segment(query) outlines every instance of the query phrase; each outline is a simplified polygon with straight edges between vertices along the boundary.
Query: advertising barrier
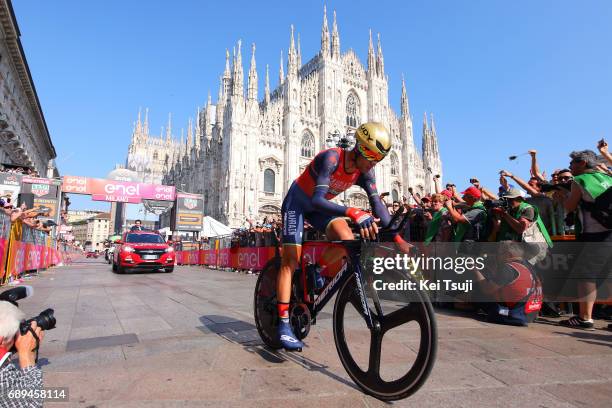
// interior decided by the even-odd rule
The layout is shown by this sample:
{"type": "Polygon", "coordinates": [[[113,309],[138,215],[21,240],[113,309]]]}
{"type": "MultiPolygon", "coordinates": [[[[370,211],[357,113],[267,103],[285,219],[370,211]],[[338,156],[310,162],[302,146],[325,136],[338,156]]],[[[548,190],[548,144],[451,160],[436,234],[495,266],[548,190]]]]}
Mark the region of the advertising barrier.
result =
{"type": "Polygon", "coordinates": [[[35,230],[24,224],[19,220],[11,224],[9,217],[4,213],[0,213],[0,285],[5,284],[12,280],[19,278],[22,273],[46,269],[52,266],[71,261],[76,253],[77,257],[80,252],[57,242],[41,231],[35,230]]]}

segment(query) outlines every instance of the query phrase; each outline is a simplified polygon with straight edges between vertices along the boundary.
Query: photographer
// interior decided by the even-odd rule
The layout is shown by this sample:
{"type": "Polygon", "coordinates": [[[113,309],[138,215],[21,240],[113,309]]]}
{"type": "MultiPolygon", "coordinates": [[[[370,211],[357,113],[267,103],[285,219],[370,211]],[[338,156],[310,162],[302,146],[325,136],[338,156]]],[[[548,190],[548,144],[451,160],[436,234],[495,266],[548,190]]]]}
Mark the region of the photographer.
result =
{"type": "Polygon", "coordinates": [[[524,233],[535,222],[546,243],[552,247],[552,242],[544,225],[539,215],[537,208],[525,202],[519,190],[512,188],[501,197],[508,202],[507,208],[501,207],[496,207],[491,210],[494,220],[492,227],[494,236],[496,241],[508,241],[522,242],[524,233]]]}
{"type": "MultiPolygon", "coordinates": [[[[548,192],[543,191],[542,186],[550,186],[550,188],[557,188],[552,185],[546,184],[541,184],[539,179],[535,176],[530,178],[529,182],[526,182],[517,176],[509,172],[502,170],[500,173],[501,177],[508,177],[515,181],[518,185],[527,191],[531,197],[525,201],[535,207],[538,211],[546,229],[550,234],[555,235],[559,234],[561,229],[557,224],[556,220],[559,218],[556,214],[552,198],[553,193],[548,190],[548,192]]],[[[559,179],[558,172],[557,174],[557,181],[559,179]]]]}
{"type": "Polygon", "coordinates": [[[521,326],[527,326],[528,322],[535,317],[534,313],[541,309],[541,302],[542,286],[540,280],[535,274],[530,264],[523,259],[530,257],[527,249],[520,244],[508,241],[504,241],[499,244],[497,251],[495,263],[491,263],[489,268],[482,272],[476,269],[473,271],[481,308],[486,312],[489,321],[497,323],[521,326]]]}
{"type": "Polygon", "coordinates": [[[25,397],[18,399],[9,399],[8,393],[12,390],[39,390],[43,388],[42,371],[36,364],[36,350],[45,335],[37,325],[35,321],[31,323],[31,329],[23,336],[20,332],[20,323],[25,317],[24,313],[11,303],[4,301],[0,301],[0,406],[19,407],[42,407],[42,400],[25,397]],[[14,347],[17,353],[19,366],[9,361],[11,354],[10,350],[14,347]]]}

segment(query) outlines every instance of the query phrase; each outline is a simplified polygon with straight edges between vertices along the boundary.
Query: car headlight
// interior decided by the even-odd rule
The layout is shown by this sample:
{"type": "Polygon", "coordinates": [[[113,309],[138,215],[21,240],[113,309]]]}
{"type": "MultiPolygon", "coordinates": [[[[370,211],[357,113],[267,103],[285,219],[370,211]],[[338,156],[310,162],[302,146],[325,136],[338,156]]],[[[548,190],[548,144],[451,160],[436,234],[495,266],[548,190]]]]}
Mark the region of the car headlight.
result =
{"type": "Polygon", "coordinates": [[[167,247],[165,251],[165,252],[170,253],[170,252],[174,252],[174,248],[172,247],[167,247]]]}
{"type": "Polygon", "coordinates": [[[135,251],[133,247],[127,246],[126,246],[122,248],[123,252],[127,252],[130,253],[135,251]]]}

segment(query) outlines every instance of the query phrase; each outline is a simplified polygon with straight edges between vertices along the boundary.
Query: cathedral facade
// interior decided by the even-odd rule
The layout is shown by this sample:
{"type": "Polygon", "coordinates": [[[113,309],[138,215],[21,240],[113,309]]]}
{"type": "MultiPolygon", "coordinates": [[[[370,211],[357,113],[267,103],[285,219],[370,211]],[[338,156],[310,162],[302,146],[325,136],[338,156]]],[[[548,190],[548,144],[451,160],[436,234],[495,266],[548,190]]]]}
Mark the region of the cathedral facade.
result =
{"type": "MultiPolygon", "coordinates": [[[[226,51],[225,69],[221,78],[217,101],[213,105],[210,94],[206,105],[197,115],[194,132],[190,123],[186,142],[175,145],[171,137],[157,139],[164,150],[163,159],[158,152],[157,161],[149,153],[140,153],[153,159],[152,175],[160,168],[164,172],[162,183],[176,186],[181,190],[204,195],[205,213],[231,226],[241,226],[246,219],[258,220],[267,215],[279,214],[283,197],[291,184],[319,151],[335,145],[340,135],[351,134],[361,122],[378,121],[386,125],[393,137],[393,148],[389,156],[375,167],[379,192],[389,192],[395,200],[408,195],[408,186],[421,194],[433,191],[432,176],[443,172],[434,122],[425,116],[422,135],[422,152],[418,152],[413,139],[413,125],[405,85],[402,78],[401,109],[399,115],[390,108],[388,97],[388,78],[385,73],[383,52],[379,36],[376,49],[370,33],[367,63],[365,67],[351,49],[342,54],[335,11],[331,31],[324,11],[320,51],[303,65],[299,37],[296,44],[292,26],[286,66],[281,55],[278,87],[270,89],[269,69],[266,65],[263,100],[258,100],[258,73],[256,68],[255,45],[251,46],[251,55],[245,93],[241,41],[237,43],[232,56],[226,51]]],[[[368,208],[368,198],[361,189],[354,187],[335,199],[349,206],[368,208]]],[[[144,159],[132,160],[128,159],[128,166],[141,171],[151,164],[141,164],[144,159]]],[[[134,149],[132,157],[137,157],[136,151],[143,141],[133,141],[134,149]]]]}

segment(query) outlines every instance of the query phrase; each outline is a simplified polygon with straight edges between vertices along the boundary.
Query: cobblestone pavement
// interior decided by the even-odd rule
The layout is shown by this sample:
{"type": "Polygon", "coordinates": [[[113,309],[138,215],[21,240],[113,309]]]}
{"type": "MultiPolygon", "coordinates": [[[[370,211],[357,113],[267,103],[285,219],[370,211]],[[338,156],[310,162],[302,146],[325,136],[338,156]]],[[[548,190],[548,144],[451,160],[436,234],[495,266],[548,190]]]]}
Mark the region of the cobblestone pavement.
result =
{"type": "MultiPolygon", "coordinates": [[[[275,353],[262,347],[252,318],[252,297],[256,276],[191,267],[177,267],[173,273],[146,273],[115,275],[102,260],[91,260],[52,269],[31,280],[36,293],[20,305],[30,316],[50,306],[56,310],[57,328],[47,333],[41,354],[46,386],[69,387],[70,402],[46,406],[111,407],[295,407],[299,406],[376,407],[389,405],[361,394],[345,372],[336,353],[331,326],[331,304],[307,338],[307,347],[302,354],[275,353]]],[[[551,322],[534,324],[525,329],[488,324],[466,316],[438,312],[439,346],[437,362],[428,381],[420,391],[410,398],[393,404],[397,406],[432,407],[607,407],[612,399],[612,333],[601,329],[590,332],[562,328],[551,322]]],[[[391,337],[390,353],[382,356],[384,363],[400,357],[414,355],[415,343],[408,336],[391,337]]]]}

